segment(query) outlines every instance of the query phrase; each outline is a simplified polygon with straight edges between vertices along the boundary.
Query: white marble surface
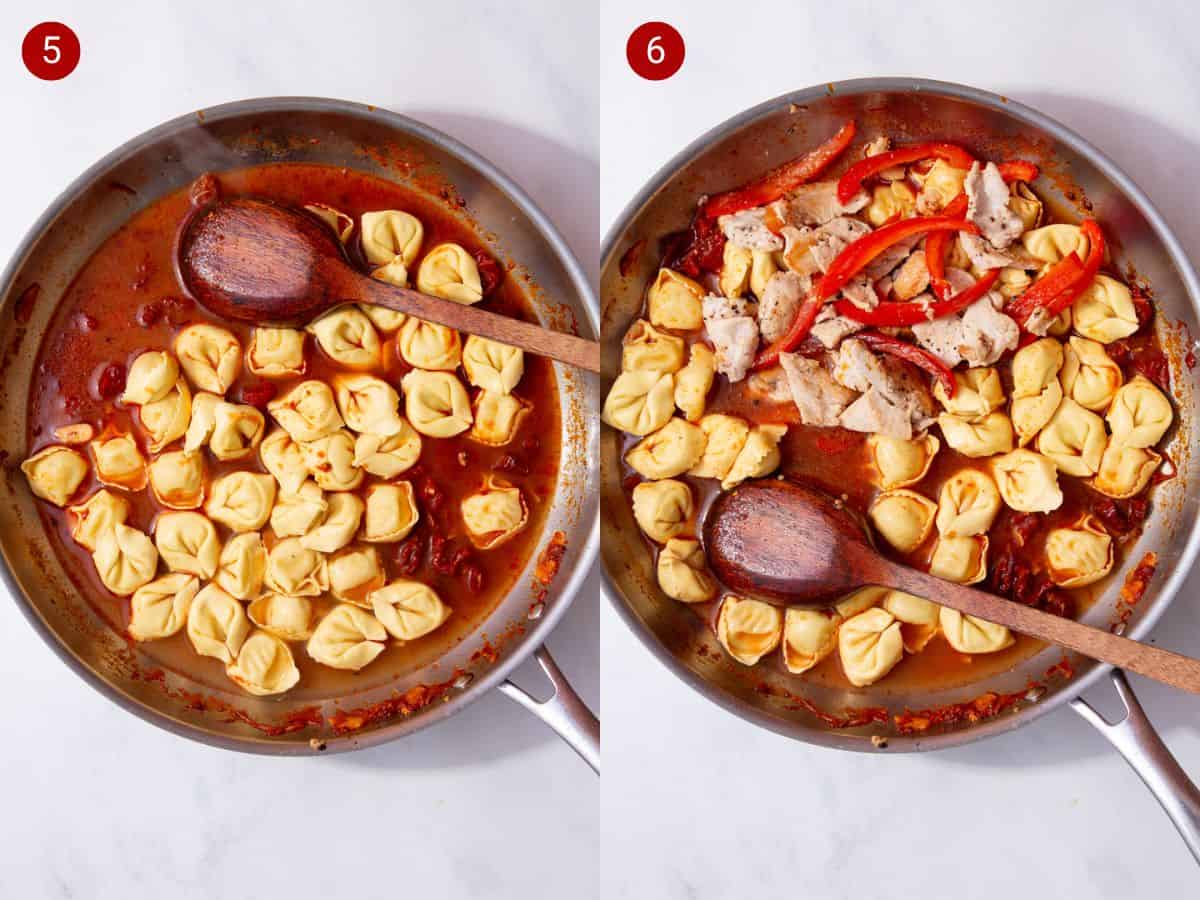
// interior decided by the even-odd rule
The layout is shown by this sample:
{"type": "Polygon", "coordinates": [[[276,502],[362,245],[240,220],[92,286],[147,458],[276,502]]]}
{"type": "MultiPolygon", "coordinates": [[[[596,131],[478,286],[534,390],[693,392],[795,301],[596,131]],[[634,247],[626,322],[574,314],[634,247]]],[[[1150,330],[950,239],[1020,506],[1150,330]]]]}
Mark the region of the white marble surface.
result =
{"type": "MultiPolygon", "coordinates": [[[[664,898],[787,897],[1158,898],[1196,892],[1197,868],[1152,798],[1118,756],[1069,709],[1056,712],[1022,731],[971,747],[928,756],[865,757],[809,747],[754,728],[710,704],[674,678],[643,648],[606,604],[602,613],[603,686],[606,708],[602,867],[604,895],[664,898]]],[[[911,74],[975,84],[1032,104],[1077,129],[1112,155],[1146,189],[1192,252],[1200,253],[1200,233],[1190,181],[1200,150],[1197,17],[1194,4],[1091,2],[1027,3],[773,3],[699,4],[685,0],[612,3],[602,22],[601,147],[601,222],[606,229],[629,198],[662,163],[702,132],[744,108],[789,90],[844,77],[911,74]],[[624,40],[635,26],[652,17],[673,23],[687,41],[687,60],[679,74],[662,84],[638,80],[624,63],[624,40]]],[[[1133,679],[1146,708],[1186,768],[1200,777],[1200,700],[1133,679]]],[[[1200,655],[1200,575],[1193,577],[1155,632],[1159,645],[1200,655]]]]}
{"type": "MultiPolygon", "coordinates": [[[[80,681],[40,642],[7,597],[0,595],[0,682],[7,686],[0,750],[0,897],[29,900],[52,897],[195,900],[238,896],[491,898],[583,895],[597,876],[599,781],[548,729],[502,696],[487,696],[448,722],[400,743],[345,756],[285,761],[233,754],[182,741],[116,709],[80,681]]],[[[80,0],[35,12],[27,5],[0,6],[0,90],[9,124],[0,158],[4,179],[0,256],[7,257],[27,227],[73,176],[125,139],[174,115],[232,99],[275,94],[309,94],[363,100],[415,115],[475,147],[516,178],[560,227],[590,271],[597,252],[598,113],[596,21],[586,13],[562,14],[557,3],[249,3],[91,3],[80,0]],[[18,47],[27,28],[50,16],[72,25],[82,41],[82,62],[74,74],[60,83],[37,82],[20,67],[18,47]]],[[[599,705],[598,614],[594,581],[550,640],[552,652],[594,709],[599,705]]],[[[517,680],[537,686],[538,674],[526,667],[517,680]]]]}

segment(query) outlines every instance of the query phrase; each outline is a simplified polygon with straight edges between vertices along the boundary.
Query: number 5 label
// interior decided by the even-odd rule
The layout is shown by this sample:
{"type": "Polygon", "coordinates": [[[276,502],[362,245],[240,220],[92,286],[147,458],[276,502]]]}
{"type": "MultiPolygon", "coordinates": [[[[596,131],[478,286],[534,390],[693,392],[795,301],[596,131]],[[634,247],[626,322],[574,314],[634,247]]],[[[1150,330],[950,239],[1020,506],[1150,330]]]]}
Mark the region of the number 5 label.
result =
{"type": "Polygon", "coordinates": [[[632,70],[641,77],[648,80],[659,81],[669,78],[679,70],[683,63],[685,55],[685,47],[683,39],[679,32],[669,24],[661,22],[647,22],[634,30],[627,41],[626,52],[627,60],[632,70]]]}
{"type": "Polygon", "coordinates": [[[22,44],[22,59],[29,72],[40,79],[50,81],[60,80],[72,73],[80,61],[80,42],[72,29],[60,22],[43,22],[31,29],[26,35],[22,44]]]}

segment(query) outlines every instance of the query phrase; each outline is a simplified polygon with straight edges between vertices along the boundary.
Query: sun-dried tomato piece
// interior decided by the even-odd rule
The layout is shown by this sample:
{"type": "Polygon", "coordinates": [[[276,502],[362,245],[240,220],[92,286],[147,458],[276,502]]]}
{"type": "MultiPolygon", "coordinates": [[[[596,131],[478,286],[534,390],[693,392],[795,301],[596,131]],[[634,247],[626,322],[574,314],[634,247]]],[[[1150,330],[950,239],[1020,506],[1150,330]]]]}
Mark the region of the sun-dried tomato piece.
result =
{"type": "Polygon", "coordinates": [[[464,568],[463,575],[466,586],[470,592],[477,594],[482,590],[484,582],[484,575],[482,570],[477,563],[470,563],[464,568]]]}
{"type": "Polygon", "coordinates": [[[424,541],[420,533],[413,533],[397,545],[396,552],[396,568],[399,574],[411,577],[420,569],[424,555],[424,541]]]}
{"type": "Polygon", "coordinates": [[[269,402],[275,398],[278,390],[275,384],[268,381],[261,381],[244,386],[241,390],[241,402],[265,411],[269,402]]]}
{"type": "Polygon", "coordinates": [[[472,254],[476,261],[481,283],[482,296],[486,298],[498,285],[503,277],[503,271],[495,259],[489,254],[482,250],[476,250],[472,254]]]}
{"type": "Polygon", "coordinates": [[[109,364],[102,370],[97,379],[97,389],[100,399],[114,399],[124,391],[126,380],[126,370],[123,364],[114,362],[109,364]]]}

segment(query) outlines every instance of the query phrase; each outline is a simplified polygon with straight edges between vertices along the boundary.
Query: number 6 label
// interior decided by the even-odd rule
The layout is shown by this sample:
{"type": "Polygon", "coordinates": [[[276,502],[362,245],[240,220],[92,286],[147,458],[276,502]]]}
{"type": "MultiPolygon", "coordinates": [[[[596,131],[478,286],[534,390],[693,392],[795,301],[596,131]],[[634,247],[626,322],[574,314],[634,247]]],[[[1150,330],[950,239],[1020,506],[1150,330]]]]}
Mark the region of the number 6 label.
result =
{"type": "Polygon", "coordinates": [[[65,24],[57,22],[44,22],[37,25],[28,32],[22,43],[22,59],[27,69],[37,78],[49,81],[60,80],[73,72],[80,59],[80,43],[74,31],[65,24]]]}
{"type": "Polygon", "coordinates": [[[669,78],[679,70],[683,63],[685,55],[685,47],[683,39],[679,32],[669,24],[661,22],[649,22],[643,24],[633,31],[627,42],[626,50],[627,60],[632,70],[641,77],[648,80],[659,81],[669,78]]]}

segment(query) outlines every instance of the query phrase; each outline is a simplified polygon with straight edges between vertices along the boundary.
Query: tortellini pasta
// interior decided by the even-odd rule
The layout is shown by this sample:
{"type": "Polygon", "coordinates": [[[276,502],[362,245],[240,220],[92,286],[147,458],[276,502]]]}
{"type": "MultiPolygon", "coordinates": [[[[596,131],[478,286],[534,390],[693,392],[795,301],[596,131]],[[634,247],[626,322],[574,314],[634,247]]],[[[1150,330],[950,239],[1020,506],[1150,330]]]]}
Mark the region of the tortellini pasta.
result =
{"type": "Polygon", "coordinates": [[[336,599],[370,608],[369,594],[386,583],[386,575],[375,547],[358,545],[346,548],[328,559],[329,586],[336,599]]]}
{"type": "Polygon", "coordinates": [[[423,225],[414,215],[398,210],[381,210],[364,213],[360,220],[360,229],[362,248],[367,260],[376,265],[385,265],[398,257],[406,267],[410,267],[416,262],[424,237],[423,225]]]}
{"type": "Polygon", "coordinates": [[[264,467],[277,480],[281,494],[293,494],[298,492],[309,476],[303,453],[299,442],[295,441],[285,429],[277,428],[260,443],[259,455],[264,467]]]}
{"type": "Polygon", "coordinates": [[[315,482],[305,481],[295,493],[281,492],[270,514],[271,531],[278,537],[295,537],[304,535],[317,526],[328,515],[329,505],[323,492],[315,482]]]}
{"type": "Polygon", "coordinates": [[[125,498],[106,489],[101,489],[88,497],[83,503],[68,508],[68,517],[72,539],[90,551],[94,551],[98,540],[101,535],[112,531],[116,524],[124,524],[128,518],[130,510],[129,503],[125,498]]]}
{"type": "Polygon", "coordinates": [[[1147,448],[1156,444],[1163,437],[1173,420],[1173,411],[1170,402],[1153,382],[1138,374],[1115,393],[1106,416],[1113,443],[1126,447],[1147,448]]]}
{"type": "Polygon", "coordinates": [[[817,665],[836,648],[840,618],[830,610],[790,608],[785,610],[781,644],[784,664],[788,671],[794,674],[802,674],[817,665]]]}
{"type": "Polygon", "coordinates": [[[935,384],[933,393],[947,413],[972,421],[978,421],[1000,407],[1004,402],[1005,398],[1003,386],[997,370],[992,367],[976,367],[961,371],[953,371],[956,388],[953,398],[948,395],[940,381],[935,384]]]}
{"type": "Polygon", "coordinates": [[[882,608],[892,615],[900,624],[902,643],[905,650],[910,653],[920,653],[939,630],[939,606],[931,601],[897,590],[888,590],[880,604],[882,608]]]}
{"type": "Polygon", "coordinates": [[[215,404],[213,428],[208,440],[209,449],[218,460],[229,461],[244,459],[252,455],[260,444],[265,430],[265,418],[259,410],[249,405],[219,401],[215,404]]]}
{"type": "Polygon", "coordinates": [[[787,425],[757,425],[751,430],[733,463],[722,479],[721,485],[724,490],[731,490],[744,480],[763,477],[771,473],[780,465],[781,453],[778,445],[786,433],[787,425]]]}
{"type": "Polygon", "coordinates": [[[431,587],[418,581],[399,579],[370,593],[369,598],[375,617],[394,638],[404,642],[418,639],[432,632],[442,625],[451,615],[451,610],[431,587]]]}
{"type": "Polygon", "coordinates": [[[870,202],[863,212],[869,222],[876,228],[896,219],[906,218],[914,214],[916,206],[916,193],[904,180],[878,185],[873,189],[870,202]]]}
{"type": "Polygon", "coordinates": [[[412,484],[408,480],[395,483],[375,484],[369,487],[366,494],[364,524],[362,536],[364,540],[374,543],[393,543],[404,539],[417,524],[419,517],[412,484]]]}
{"type": "Polygon", "coordinates": [[[484,390],[500,394],[511,393],[524,375],[524,352],[520,349],[474,335],[468,335],[462,350],[462,365],[471,384],[484,390]]]}
{"type": "Polygon", "coordinates": [[[868,451],[880,487],[885,490],[906,487],[917,483],[925,477],[940,447],[938,439],[931,434],[908,440],[873,433],[867,440],[868,451]]]}
{"type": "Polygon", "coordinates": [[[65,507],[88,473],[88,464],[86,458],[76,450],[62,445],[52,445],[40,451],[23,462],[21,467],[34,494],[60,507],[65,507]]]}
{"type": "Polygon", "coordinates": [[[342,603],[337,606],[318,623],[306,645],[308,655],[318,662],[334,668],[356,671],[360,670],[375,659],[383,652],[388,634],[382,624],[370,613],[351,604],[342,603]]]}
{"type": "Polygon", "coordinates": [[[398,432],[388,437],[372,434],[360,434],[355,441],[354,465],[373,475],[385,479],[392,479],[411,468],[420,458],[422,446],[421,437],[406,420],[402,420],[402,427],[398,432]]]}
{"type": "Polygon", "coordinates": [[[275,500],[277,484],[271,475],[239,470],[215,479],[204,507],[207,516],[236,532],[258,531],[267,523],[275,500]]]}
{"type": "Polygon", "coordinates": [[[312,601],[307,597],[300,597],[268,592],[262,594],[248,605],[246,611],[250,621],[259,628],[270,632],[287,641],[307,640],[311,636],[313,628],[313,612],[312,601]]]}
{"type": "Polygon", "coordinates": [[[1067,588],[1079,587],[1094,583],[1107,575],[1112,568],[1114,560],[1113,540],[1094,517],[1086,516],[1072,527],[1052,529],[1046,537],[1045,548],[1048,575],[1055,584],[1067,588]]]}
{"type": "Polygon", "coordinates": [[[94,464],[96,477],[103,484],[135,491],[143,489],[147,482],[147,473],[146,462],[131,434],[107,432],[89,444],[89,448],[94,464]]]}
{"type": "Polygon", "coordinates": [[[626,454],[626,460],[631,467],[645,478],[652,479],[673,478],[686,472],[698,463],[704,452],[705,436],[701,428],[677,417],[673,417],[663,427],[646,437],[626,454]]]}
{"type": "Polygon", "coordinates": [[[1014,438],[1012,422],[1006,414],[997,410],[974,422],[946,413],[940,414],[937,421],[948,446],[966,457],[976,458],[991,456],[1008,452],[1013,448],[1014,438]]]}
{"type": "Polygon", "coordinates": [[[453,373],[428,371],[415,369],[403,376],[402,383],[406,403],[405,410],[407,419],[414,428],[423,435],[436,438],[449,438],[466,431],[473,423],[473,415],[467,393],[461,382],[453,373]]]}
{"type": "MultiPolygon", "coordinates": [[[[393,333],[399,330],[407,320],[408,316],[404,313],[381,305],[364,303],[357,306],[369,318],[379,332],[385,335],[393,333]]],[[[373,277],[401,287],[407,287],[407,270],[398,271],[397,263],[393,262],[372,272],[373,277]]],[[[399,269],[404,269],[400,264],[399,269]]]]}
{"type": "Polygon", "coordinates": [[[305,333],[292,328],[255,327],[246,355],[246,363],[249,370],[257,375],[268,378],[285,378],[303,376],[306,367],[304,351],[305,333]]]}
{"type": "Polygon", "coordinates": [[[853,686],[861,687],[871,685],[887,675],[902,658],[904,650],[901,625],[892,614],[879,607],[872,607],[853,616],[843,622],[838,630],[838,647],[841,664],[847,679],[853,686]]]}
{"type": "Polygon", "coordinates": [[[767,283],[780,270],[775,261],[775,254],[771,251],[755,249],[752,253],[752,263],[750,271],[749,285],[753,294],[761,300],[764,295],[767,283]]]}
{"type": "Polygon", "coordinates": [[[187,635],[193,647],[198,654],[215,658],[227,664],[235,660],[250,630],[250,623],[241,604],[216,584],[209,584],[199,591],[193,599],[187,618],[187,635]]]}
{"type": "Polygon", "coordinates": [[[983,580],[987,573],[987,553],[989,541],[986,535],[972,535],[974,536],[939,537],[935,545],[930,560],[929,573],[946,580],[962,584],[974,584],[983,580]]]}
{"type": "Polygon", "coordinates": [[[916,492],[904,488],[882,492],[872,504],[868,514],[872,523],[880,534],[893,548],[902,553],[909,553],[917,549],[931,533],[938,507],[932,500],[916,492]]]}
{"type": "Polygon", "coordinates": [[[944,481],[940,492],[935,523],[940,536],[952,538],[985,534],[990,528],[1001,506],[1001,497],[994,481],[987,473],[973,469],[962,469],[944,481]]]}
{"type": "Polygon", "coordinates": [[[1102,274],[1097,276],[1072,305],[1073,326],[1078,333],[1085,337],[1103,344],[1107,344],[1133,334],[1139,326],[1136,310],[1129,287],[1117,280],[1102,274]]]}
{"type": "Polygon", "coordinates": [[[749,285],[749,277],[754,255],[750,248],[728,241],[724,244],[722,265],[719,277],[719,287],[722,294],[730,298],[739,298],[745,293],[749,285]]]}
{"type": "Polygon", "coordinates": [[[430,249],[420,263],[417,275],[417,287],[421,292],[463,304],[474,304],[482,299],[482,284],[477,262],[464,248],[457,244],[448,242],[439,244],[430,249]]]}
{"type": "Polygon", "coordinates": [[[300,674],[289,647],[280,638],[266,630],[256,630],[245,639],[234,661],[227,665],[226,672],[228,677],[248,693],[258,696],[274,695],[286,692],[299,682],[300,674]]]}
{"type": "Polygon", "coordinates": [[[168,509],[197,509],[203,504],[206,490],[207,472],[203,455],[197,452],[169,451],[154,458],[149,465],[148,472],[150,487],[157,501],[168,509]]]}
{"type": "Polygon", "coordinates": [[[320,523],[299,538],[301,545],[306,548],[324,553],[333,553],[349,544],[357,532],[363,516],[364,502],[352,493],[335,493],[328,496],[326,517],[320,523]]]}
{"type": "Polygon", "coordinates": [[[1078,477],[1090,477],[1098,471],[1103,453],[1108,440],[1103,421],[1098,415],[1082,407],[1072,399],[1065,398],[1054,415],[1038,435],[1036,445],[1038,451],[1053,461],[1061,472],[1078,477]]]}
{"type": "Polygon", "coordinates": [[[779,608],[763,602],[730,594],[722,599],[717,616],[717,636],[720,643],[733,658],[744,665],[751,666],[778,647],[782,638],[783,624],[783,614],[779,608]]]}
{"type": "Polygon", "coordinates": [[[741,418],[724,414],[709,414],[700,419],[698,425],[701,433],[702,454],[688,471],[691,476],[721,479],[725,477],[733,465],[750,434],[750,425],[741,418]]]}
{"type": "Polygon", "coordinates": [[[1061,382],[1064,394],[1088,410],[1101,413],[1108,408],[1116,392],[1123,385],[1123,375],[1121,369],[1108,355],[1102,344],[1082,337],[1072,336],[1065,350],[1065,357],[1061,372],[1061,382]]]}
{"type": "Polygon", "coordinates": [[[348,431],[344,429],[314,441],[301,443],[300,448],[306,466],[316,484],[323,490],[332,492],[355,490],[362,482],[366,474],[354,465],[355,447],[355,437],[348,431]]]}
{"type": "Polygon", "coordinates": [[[1007,627],[989,622],[943,606],[939,612],[939,621],[942,632],[950,646],[957,651],[968,654],[980,654],[996,652],[1011,646],[1015,640],[1007,627]]]}
{"type": "Polygon", "coordinates": [[[172,442],[185,435],[191,416],[191,393],[185,379],[180,377],[174,387],[161,399],[139,406],[138,418],[148,437],[147,449],[151,453],[159,452],[172,442]]]}
{"type": "Polygon", "coordinates": [[[683,482],[667,478],[667,480],[642,482],[635,486],[632,493],[632,501],[634,517],[642,531],[655,542],[664,543],[680,534],[687,528],[696,508],[690,487],[683,482]]]}
{"type": "Polygon", "coordinates": [[[716,582],[706,570],[706,558],[699,542],[693,539],[670,538],[659,553],[656,570],[659,586],[667,596],[680,601],[690,603],[706,602],[715,596],[717,589],[716,582]]]}
{"type": "Polygon", "coordinates": [[[340,414],[332,391],[328,385],[318,380],[306,380],[297,384],[284,396],[271,401],[268,405],[268,411],[295,442],[314,441],[333,433],[342,428],[345,424],[340,414]]]}
{"type": "Polygon", "coordinates": [[[188,325],[175,337],[174,350],[184,374],[194,387],[200,390],[222,395],[231,387],[241,369],[241,347],[236,337],[226,329],[206,323],[188,325]]]}
{"type": "Polygon", "coordinates": [[[146,534],[122,523],[115,523],[112,528],[97,535],[95,550],[92,555],[94,564],[101,581],[110,592],[119,596],[128,596],[153,579],[157,569],[158,553],[153,543],[146,534]]]}
{"type": "Polygon", "coordinates": [[[1063,390],[1058,377],[1064,362],[1064,349],[1056,339],[1046,337],[1038,340],[1017,351],[1012,362],[1013,389],[1012,420],[1021,446],[1025,446],[1053,417],[1063,398],[1063,390]]]}
{"type": "Polygon", "coordinates": [[[278,542],[269,550],[264,581],[269,589],[281,594],[297,596],[318,596],[328,589],[328,572],[326,559],[322,553],[304,547],[298,538],[288,537],[278,542]]]}
{"type": "Polygon", "coordinates": [[[709,347],[699,341],[691,345],[687,364],[675,374],[674,397],[675,404],[687,421],[695,423],[701,420],[705,410],[707,396],[712,386],[715,375],[715,356],[709,347]]]}
{"type": "Polygon", "coordinates": [[[622,369],[626,371],[652,371],[674,373],[680,370],[684,364],[685,346],[683,339],[659,330],[645,320],[639,319],[627,330],[622,343],[622,369]]]}
{"type": "Polygon", "coordinates": [[[339,241],[344,244],[352,233],[354,226],[353,220],[350,216],[331,206],[321,203],[305,204],[304,209],[319,219],[331,228],[337,236],[339,241]]]}
{"type": "Polygon", "coordinates": [[[1035,230],[1041,223],[1044,211],[1042,202],[1026,183],[1019,181],[1011,185],[1008,208],[1021,219],[1025,231],[1035,230]]]}
{"type": "Polygon", "coordinates": [[[939,212],[963,191],[967,171],[953,166],[943,159],[937,159],[927,172],[923,174],[914,169],[914,177],[922,185],[916,209],[923,215],[939,212]]]}
{"type": "Polygon", "coordinates": [[[231,536],[222,548],[214,581],[235,599],[244,601],[252,600],[260,594],[265,576],[267,560],[267,551],[258,532],[247,532],[231,536]]]}
{"type": "Polygon", "coordinates": [[[404,361],[417,369],[454,371],[463,360],[462,344],[459,332],[446,326],[410,317],[403,325],[396,339],[397,347],[404,361]]]}
{"type": "Polygon", "coordinates": [[[370,369],[379,365],[381,358],[381,345],[378,334],[370,319],[354,305],[342,305],[324,314],[309,324],[306,330],[313,335],[322,351],[331,359],[341,365],[356,369],[370,369]]]}
{"type": "Polygon", "coordinates": [[[164,351],[145,351],[136,357],[128,370],[125,387],[120,399],[125,405],[141,405],[163,399],[171,390],[179,378],[180,370],[179,364],[175,357],[164,351]]]}
{"type": "Polygon", "coordinates": [[[1147,486],[1163,458],[1152,450],[1125,446],[1110,441],[1101,459],[1099,470],[1090,485],[1098,492],[1117,499],[1123,499],[1137,495],[1147,486]]]}
{"type": "Polygon", "coordinates": [[[468,433],[468,437],[476,442],[490,446],[504,446],[511,442],[520,426],[522,420],[531,409],[530,404],[514,394],[501,394],[486,390],[479,390],[472,404],[474,421],[468,433]]]}
{"type": "Polygon", "coordinates": [[[209,392],[201,391],[193,396],[189,421],[184,437],[183,449],[187,452],[197,452],[209,441],[215,427],[216,411],[217,404],[223,402],[221,397],[209,392]]]}
{"type": "Polygon", "coordinates": [[[705,289],[693,280],[670,269],[661,268],[648,294],[648,312],[651,324],[667,329],[691,331],[699,329],[703,324],[702,300],[705,295],[705,289]]]}
{"type": "Polygon", "coordinates": [[[148,641],[169,637],[184,629],[192,602],[200,587],[199,580],[192,575],[181,572],[174,572],[159,577],[137,589],[131,597],[128,632],[136,641],[148,641]]]}
{"type": "Polygon", "coordinates": [[[520,488],[493,476],[488,476],[478,490],[461,501],[460,508],[461,516],[469,538],[475,546],[481,549],[490,549],[504,543],[524,528],[528,520],[528,510],[520,488]]]}
{"type": "Polygon", "coordinates": [[[674,412],[674,377],[671,373],[654,370],[634,370],[622,372],[613,383],[605,402],[602,414],[603,421],[613,427],[638,436],[644,436],[656,431],[668,423],[674,412]]]}
{"type": "Polygon", "coordinates": [[[1026,251],[1036,259],[1048,265],[1056,263],[1072,252],[1076,254],[1082,263],[1088,257],[1090,242],[1079,226],[1061,223],[1048,225],[1022,234],[1021,241],[1026,251]]]}
{"type": "Polygon", "coordinates": [[[206,580],[212,578],[217,570],[222,548],[214,526],[211,521],[199,513],[187,511],[161,513],[157,518],[154,527],[154,538],[158,554],[171,571],[188,573],[206,580]]]}
{"type": "Polygon", "coordinates": [[[1053,461],[1038,453],[1022,448],[1013,451],[993,461],[992,470],[997,487],[1006,505],[1015,510],[1023,512],[1049,512],[1058,508],[1063,503],[1063,494],[1058,484],[1057,469],[1053,461]]]}

